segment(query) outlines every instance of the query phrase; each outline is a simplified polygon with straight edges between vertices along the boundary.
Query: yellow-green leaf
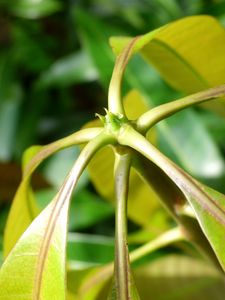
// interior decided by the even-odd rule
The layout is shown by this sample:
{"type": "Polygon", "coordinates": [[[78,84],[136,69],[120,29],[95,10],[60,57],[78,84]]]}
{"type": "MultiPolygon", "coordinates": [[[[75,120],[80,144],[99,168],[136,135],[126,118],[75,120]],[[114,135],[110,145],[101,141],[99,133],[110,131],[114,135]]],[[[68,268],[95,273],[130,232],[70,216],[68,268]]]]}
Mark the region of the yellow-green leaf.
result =
{"type": "Polygon", "coordinates": [[[6,259],[0,271],[0,298],[6,300],[11,299],[36,300],[41,299],[45,300],[56,299],[65,299],[65,249],[66,241],[67,219],[69,200],[65,201],[53,201],[33,222],[24,233],[6,259]]]}
{"type": "Polygon", "coordinates": [[[54,199],[30,225],[20,238],[7,257],[0,271],[0,299],[12,299],[14,298],[26,300],[36,300],[65,299],[66,290],[65,283],[65,252],[67,231],[68,211],[72,191],[84,169],[96,151],[107,143],[112,141],[109,135],[102,133],[88,143],[81,153],[56,196],[54,199]]]}
{"type": "Polygon", "coordinates": [[[81,286],[79,288],[78,295],[80,300],[92,300],[97,299],[99,298],[99,294],[101,294],[103,289],[105,290],[106,285],[107,289],[103,299],[107,299],[106,298],[108,294],[108,287],[109,287],[113,271],[113,263],[102,267],[95,268],[88,273],[83,279],[81,286]]]}
{"type": "MultiPolygon", "coordinates": [[[[193,93],[207,88],[216,86],[224,83],[225,63],[225,31],[221,24],[212,16],[195,16],[187,17],[171,23],[156,30],[139,37],[132,46],[131,55],[140,50],[146,60],[150,62],[154,67],[158,69],[162,77],[171,85],[176,89],[188,93],[193,93]]],[[[130,41],[130,38],[115,37],[110,40],[111,45],[115,53],[119,54],[130,41]]],[[[225,114],[225,106],[221,99],[206,105],[220,113],[225,114]]]]}
{"type": "MultiPolygon", "coordinates": [[[[222,300],[225,292],[225,282],[223,276],[211,266],[204,261],[194,258],[182,255],[168,255],[163,257],[160,257],[146,264],[134,269],[135,280],[140,294],[140,298],[143,300],[156,299],[165,300],[169,299],[174,300],[185,300],[200,299],[209,300],[213,299],[218,300],[222,300]]],[[[97,288],[102,290],[92,295],[90,291],[88,298],[79,298],[83,300],[101,300],[106,298],[106,291],[109,285],[106,281],[107,276],[102,273],[102,277],[96,283],[92,282],[90,276],[88,283],[93,285],[90,290],[97,288]],[[100,280],[102,280],[102,285],[100,285],[100,280]],[[103,283],[106,286],[103,288],[103,283]]],[[[91,287],[86,284],[83,284],[87,289],[91,287]]],[[[82,289],[84,295],[86,290],[82,289]]],[[[101,270],[98,271],[101,275],[101,270]]]]}
{"type": "Polygon", "coordinates": [[[68,291],[67,292],[67,298],[65,299],[70,300],[79,300],[79,298],[77,298],[77,296],[72,293],[68,291]]]}
{"type": "MultiPolygon", "coordinates": [[[[168,255],[170,256],[161,257],[137,268],[133,268],[135,281],[142,300],[147,300],[151,298],[158,299],[186,299],[200,299],[214,299],[218,300],[222,299],[224,293],[225,285],[224,279],[219,272],[215,270],[212,266],[204,261],[181,255],[168,255]],[[213,293],[216,293],[213,298],[213,293]]],[[[113,264],[91,271],[83,280],[83,283],[80,288],[79,299],[84,300],[97,300],[106,299],[107,291],[109,287],[109,279],[113,271],[113,264]]],[[[133,251],[130,256],[132,262],[133,262],[148,254],[172,243],[183,239],[182,232],[177,227],[171,231],[166,232],[155,240],[148,243],[133,251]]]]}
{"type": "Polygon", "coordinates": [[[34,196],[32,190],[30,186],[30,179],[32,174],[42,161],[52,154],[64,148],[75,144],[84,143],[96,136],[102,129],[100,128],[91,128],[93,129],[79,131],[69,136],[54,142],[48,145],[44,146],[34,146],[26,150],[23,157],[23,178],[17,191],[12,204],[5,229],[3,247],[4,245],[4,256],[7,256],[10,251],[15,244],[18,239],[32,221],[38,214],[39,210],[35,201],[34,196]]]}
{"type": "Polygon", "coordinates": [[[214,190],[199,183],[195,183],[199,186],[199,190],[201,191],[203,200],[205,197],[208,201],[204,203],[201,202],[201,198],[197,200],[191,193],[185,192],[186,195],[194,209],[197,218],[203,231],[205,234],[216,254],[224,270],[225,270],[225,249],[224,245],[225,229],[225,195],[222,194],[214,190]]]}
{"type": "Polygon", "coordinates": [[[164,257],[161,257],[143,266],[138,267],[135,271],[135,277],[138,288],[140,292],[140,296],[142,300],[147,300],[152,299],[159,300],[191,300],[195,299],[214,300],[218,300],[223,299],[225,291],[225,282],[223,277],[213,268],[209,265],[205,264],[205,262],[189,257],[181,255],[169,255],[164,257]]]}
{"type": "MultiPolygon", "coordinates": [[[[5,229],[4,236],[3,251],[4,249],[4,256],[7,256],[10,251],[13,247],[18,239],[25,230],[30,224],[34,218],[38,215],[39,209],[35,200],[34,195],[32,189],[30,185],[30,177],[25,177],[20,184],[18,189],[16,193],[12,204],[10,210],[5,229]]],[[[34,148],[32,146],[32,149],[25,152],[23,159],[23,169],[25,166],[27,161],[31,159],[40,149],[40,147],[34,148]]]]}

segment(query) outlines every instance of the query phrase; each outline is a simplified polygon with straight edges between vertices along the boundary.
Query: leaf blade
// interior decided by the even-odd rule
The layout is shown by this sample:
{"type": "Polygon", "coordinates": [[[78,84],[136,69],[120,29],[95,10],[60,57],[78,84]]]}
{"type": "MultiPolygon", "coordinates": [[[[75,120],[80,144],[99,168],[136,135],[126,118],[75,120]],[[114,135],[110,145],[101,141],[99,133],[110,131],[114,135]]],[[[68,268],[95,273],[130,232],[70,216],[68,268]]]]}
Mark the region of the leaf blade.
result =
{"type": "MultiPolygon", "coordinates": [[[[187,17],[164,26],[155,31],[146,34],[140,37],[133,49],[133,54],[140,50],[144,58],[158,70],[163,78],[173,87],[177,90],[182,91],[189,94],[218,85],[224,84],[223,76],[225,67],[225,60],[224,56],[225,46],[225,36],[224,29],[216,19],[210,16],[195,16],[187,17]]],[[[110,41],[111,46],[116,54],[120,54],[131,39],[126,37],[124,39],[121,37],[117,38],[113,37],[110,41]]],[[[225,106],[221,100],[217,100],[213,105],[209,103],[203,105],[221,114],[225,115],[225,106]]]]}
{"type": "Polygon", "coordinates": [[[40,299],[41,296],[44,299],[50,299],[49,294],[49,289],[48,280],[51,284],[51,291],[54,291],[60,299],[65,299],[64,292],[64,280],[65,272],[62,267],[65,262],[66,225],[68,207],[69,201],[67,201],[57,218],[53,224],[53,228],[50,228],[53,232],[49,239],[46,230],[48,226],[49,219],[55,210],[56,209],[55,204],[58,203],[54,201],[37,217],[24,233],[8,256],[0,271],[0,279],[1,287],[0,296],[4,299],[12,299],[15,295],[23,299],[40,299]],[[54,273],[48,269],[52,269],[56,262],[55,255],[56,252],[60,253],[61,268],[56,268],[54,273]],[[58,234],[57,235],[53,234],[55,230],[58,234]],[[38,268],[34,267],[39,264],[38,268]],[[45,274],[43,279],[41,276],[45,274]]]}
{"type": "Polygon", "coordinates": [[[18,1],[11,1],[14,3],[9,3],[8,5],[10,12],[17,16],[30,19],[34,19],[49,15],[58,11],[62,9],[62,5],[59,1],[55,0],[49,0],[45,1],[41,0],[42,1],[35,2],[28,0],[20,0],[18,1]]]}
{"type": "Polygon", "coordinates": [[[150,295],[155,299],[180,299],[178,300],[205,299],[209,300],[213,298],[214,299],[219,300],[223,298],[225,286],[224,279],[215,269],[198,259],[182,255],[168,255],[157,259],[145,265],[139,267],[135,269],[136,280],[139,288],[140,289],[141,299],[145,300],[149,299],[150,295]]]}
{"type": "Polygon", "coordinates": [[[56,299],[65,299],[66,288],[65,287],[65,252],[67,225],[68,211],[72,191],[85,167],[97,150],[106,144],[112,141],[112,137],[104,133],[99,135],[94,139],[84,148],[82,152],[55,198],[41,213],[32,223],[24,233],[6,259],[0,271],[0,279],[1,287],[0,296],[4,299],[11,298],[17,294],[27,300],[30,299],[37,300],[42,299],[46,300],[51,299],[54,291],[56,294],[56,299]],[[21,270],[23,270],[22,264],[25,264],[27,271],[23,273],[26,277],[19,281],[21,270]],[[16,261],[19,256],[20,264],[16,261]],[[57,273],[53,270],[57,266],[57,273]],[[31,276],[27,276],[30,270],[31,276]],[[10,286],[7,285],[9,280],[10,286]],[[9,277],[13,274],[12,278],[9,277]]]}
{"type": "Polygon", "coordinates": [[[50,155],[59,150],[77,143],[87,142],[87,141],[95,136],[103,130],[98,128],[97,130],[93,128],[88,130],[81,131],[59,140],[43,147],[39,146],[34,146],[26,150],[23,157],[23,178],[17,191],[13,201],[7,221],[5,229],[3,246],[4,248],[4,256],[8,256],[7,255],[15,244],[18,239],[24,231],[38,214],[39,210],[33,195],[32,190],[30,186],[30,178],[32,174],[42,161],[50,155]]]}

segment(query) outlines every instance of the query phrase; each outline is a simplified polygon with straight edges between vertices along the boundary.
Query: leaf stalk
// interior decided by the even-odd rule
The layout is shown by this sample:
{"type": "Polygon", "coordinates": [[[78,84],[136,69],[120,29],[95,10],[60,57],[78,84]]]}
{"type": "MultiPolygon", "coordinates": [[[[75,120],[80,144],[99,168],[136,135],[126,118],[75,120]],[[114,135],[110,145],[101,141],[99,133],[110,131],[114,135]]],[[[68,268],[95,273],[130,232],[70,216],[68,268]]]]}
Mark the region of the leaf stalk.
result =
{"type": "Polygon", "coordinates": [[[127,202],[128,192],[129,178],[131,159],[131,155],[127,152],[121,154],[117,149],[115,156],[115,166],[114,170],[115,180],[115,195],[116,201],[115,240],[115,280],[116,292],[119,300],[125,300],[129,299],[129,279],[130,273],[129,256],[127,242],[127,202]]]}
{"type": "Polygon", "coordinates": [[[141,115],[137,121],[137,130],[142,133],[145,133],[158,122],[186,108],[195,104],[199,104],[203,102],[216,99],[225,96],[225,84],[217,87],[205,90],[189,96],[164,104],[158,106],[141,115]]]}

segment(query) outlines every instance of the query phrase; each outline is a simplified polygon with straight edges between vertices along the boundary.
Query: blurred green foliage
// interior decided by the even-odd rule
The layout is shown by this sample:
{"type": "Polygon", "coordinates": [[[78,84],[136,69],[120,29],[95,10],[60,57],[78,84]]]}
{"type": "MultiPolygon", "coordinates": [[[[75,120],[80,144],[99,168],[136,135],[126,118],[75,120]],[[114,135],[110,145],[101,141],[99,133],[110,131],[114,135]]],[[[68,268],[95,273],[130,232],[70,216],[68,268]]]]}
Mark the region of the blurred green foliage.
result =
{"type": "MultiPolygon", "coordinates": [[[[143,1],[105,0],[82,1],[70,0],[9,0],[0,0],[0,180],[0,243],[2,238],[4,225],[12,194],[19,182],[20,171],[18,167],[23,151],[32,144],[45,144],[73,132],[78,129],[86,122],[93,119],[95,111],[101,113],[107,101],[107,90],[114,63],[114,56],[108,42],[109,37],[114,35],[129,35],[133,36],[147,32],[162,25],[185,16],[199,14],[209,14],[217,17],[220,22],[225,25],[225,0],[147,0],[143,1]]],[[[169,120],[171,128],[181,119],[186,125],[181,128],[186,131],[179,132],[179,128],[174,128],[176,134],[182,136],[175,147],[171,147],[165,128],[159,126],[157,135],[158,145],[167,155],[203,181],[221,191],[225,191],[224,179],[225,169],[225,120],[213,113],[195,107],[184,114],[178,114],[169,120]],[[203,172],[195,173],[203,159],[210,160],[205,154],[210,149],[215,152],[221,162],[222,170],[210,176],[203,172]],[[184,156],[197,159],[186,164],[181,161],[184,156]],[[199,135],[205,142],[197,143],[199,135]]],[[[70,246],[78,239],[77,250],[81,254],[83,262],[90,263],[91,254],[84,255],[88,250],[97,255],[99,247],[93,247],[85,233],[94,234],[92,239],[100,240],[95,235],[113,235],[113,205],[96,195],[87,175],[85,174],[75,195],[77,200],[72,202],[69,230],[84,233],[84,237],[71,235],[68,251],[71,252],[70,246]]],[[[78,149],[74,148],[57,154],[46,162],[34,180],[34,186],[38,190],[37,197],[41,205],[45,205],[50,200],[77,156],[78,149]]],[[[153,100],[153,104],[157,105],[168,99],[176,98],[179,94],[163,81],[155,70],[145,65],[140,57],[136,57],[128,68],[125,79],[124,94],[129,90],[131,82],[136,87],[144,86],[144,91],[149,93],[153,100]],[[138,74],[135,79],[132,73],[138,74]]],[[[93,259],[92,264],[110,262],[112,251],[112,240],[104,240],[104,247],[110,247],[109,256],[103,254],[102,259],[93,259]]],[[[131,233],[142,229],[136,224],[130,221],[129,226],[131,233]]]]}

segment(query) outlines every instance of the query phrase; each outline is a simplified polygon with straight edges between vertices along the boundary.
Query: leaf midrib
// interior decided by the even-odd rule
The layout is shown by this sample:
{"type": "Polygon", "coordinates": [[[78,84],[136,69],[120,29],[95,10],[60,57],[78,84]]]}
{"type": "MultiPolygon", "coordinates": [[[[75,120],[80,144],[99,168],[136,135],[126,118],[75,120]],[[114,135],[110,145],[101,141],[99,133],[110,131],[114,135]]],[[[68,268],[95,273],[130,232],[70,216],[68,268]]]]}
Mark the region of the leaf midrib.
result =
{"type": "Polygon", "coordinates": [[[39,253],[37,260],[37,271],[35,275],[34,284],[33,296],[33,300],[40,300],[42,281],[43,277],[43,273],[48,254],[48,253],[56,224],[58,218],[62,210],[63,206],[67,205],[68,207],[69,201],[69,196],[72,189],[73,185],[74,184],[70,183],[66,195],[61,199],[60,198],[66,184],[63,185],[61,190],[57,197],[56,196],[55,202],[50,215],[42,241],[39,253]],[[57,200],[58,200],[62,200],[58,202],[57,200]]]}

